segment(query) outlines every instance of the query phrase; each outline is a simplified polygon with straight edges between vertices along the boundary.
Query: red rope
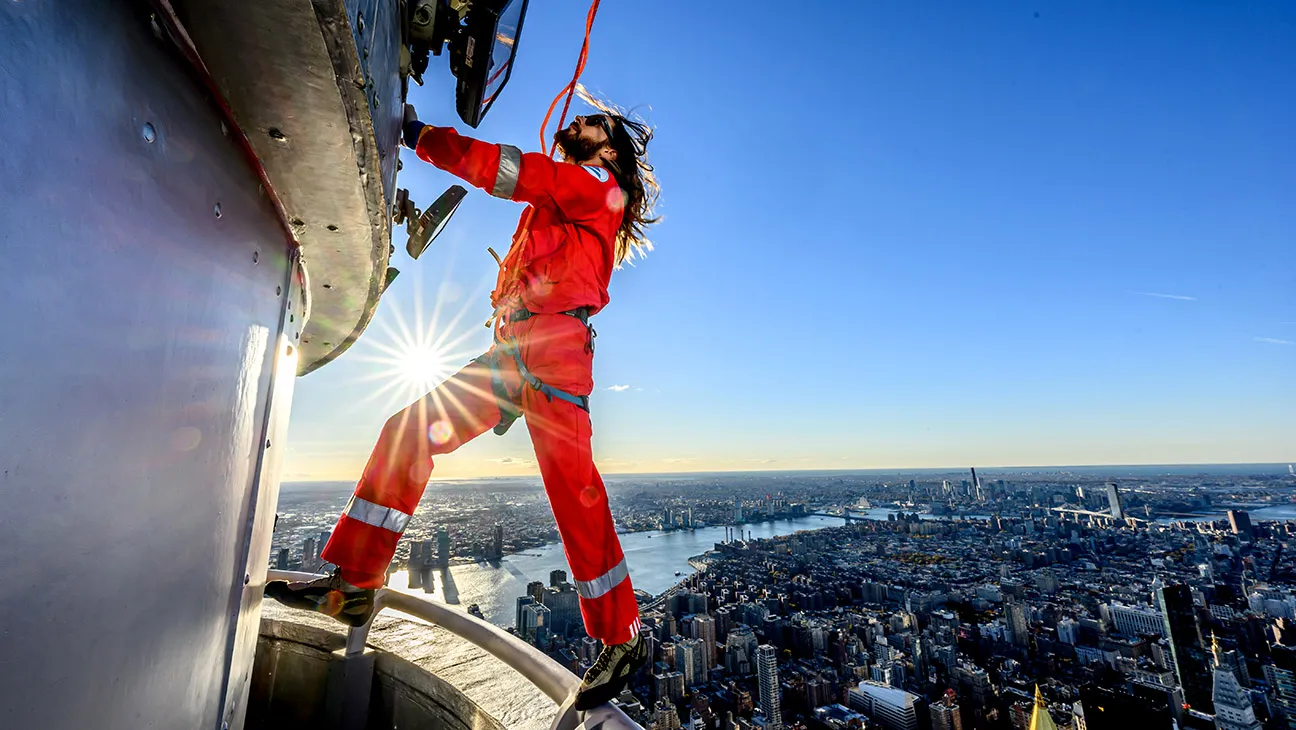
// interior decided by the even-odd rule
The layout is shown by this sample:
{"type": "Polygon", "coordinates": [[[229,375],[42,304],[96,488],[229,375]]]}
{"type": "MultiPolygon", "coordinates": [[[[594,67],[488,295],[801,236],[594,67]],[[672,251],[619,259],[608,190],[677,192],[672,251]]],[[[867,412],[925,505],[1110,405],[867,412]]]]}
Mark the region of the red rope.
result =
{"type": "MultiPolygon", "coordinates": [[[[546,130],[558,101],[565,95],[566,99],[562,110],[557,128],[561,129],[565,124],[571,102],[587,62],[591,33],[601,0],[592,0],[586,19],[584,38],[572,79],[566,85],[553,99],[546,113],[540,129],[540,149],[552,158],[557,150],[557,145],[549,146],[546,139],[546,130]]],[[[516,279],[520,272],[520,262],[525,245],[529,238],[529,230],[534,213],[533,207],[529,213],[518,238],[503,260],[495,289],[492,293],[492,305],[498,307],[504,292],[516,279]]]]}

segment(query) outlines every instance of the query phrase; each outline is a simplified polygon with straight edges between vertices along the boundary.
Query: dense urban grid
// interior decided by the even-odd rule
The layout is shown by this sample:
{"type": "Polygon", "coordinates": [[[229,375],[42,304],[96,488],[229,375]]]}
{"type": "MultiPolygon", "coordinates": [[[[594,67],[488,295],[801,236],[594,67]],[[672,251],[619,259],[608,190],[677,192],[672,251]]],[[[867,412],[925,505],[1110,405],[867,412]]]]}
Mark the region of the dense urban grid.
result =
{"type": "MultiPolygon", "coordinates": [[[[932,730],[988,728],[1296,728],[1296,557],[1284,548],[1296,532],[1296,522],[1260,518],[1291,507],[1296,479],[1287,472],[1256,476],[1111,476],[1053,471],[991,479],[974,474],[861,475],[763,474],[625,479],[608,487],[613,511],[626,529],[682,529],[733,525],[712,550],[692,561],[704,568],[660,596],[642,596],[642,616],[653,659],[617,702],[647,728],[874,728],[932,730]],[[843,515],[848,524],[765,539],[746,539],[745,524],[805,514],[843,515]]],[[[392,569],[409,567],[411,577],[458,560],[492,558],[554,540],[553,522],[534,487],[469,488],[428,489],[437,510],[406,541],[392,569]]],[[[576,593],[563,570],[518,596],[513,630],[580,674],[601,648],[583,633],[576,593]]],[[[282,567],[318,568],[319,535],[311,535],[296,556],[285,546],[276,559],[282,567]]],[[[299,514],[289,540],[311,532],[313,520],[299,514]]]]}

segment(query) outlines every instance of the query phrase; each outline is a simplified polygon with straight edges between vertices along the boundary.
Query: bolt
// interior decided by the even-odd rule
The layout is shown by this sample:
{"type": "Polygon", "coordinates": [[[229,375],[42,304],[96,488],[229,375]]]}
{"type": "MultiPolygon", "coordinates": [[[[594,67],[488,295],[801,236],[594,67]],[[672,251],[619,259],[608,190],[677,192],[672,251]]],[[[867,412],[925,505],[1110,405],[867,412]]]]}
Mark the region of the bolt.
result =
{"type": "Polygon", "coordinates": [[[253,258],[254,264],[258,263],[259,259],[259,252],[255,251],[254,252],[253,258]]]}
{"type": "Polygon", "coordinates": [[[250,574],[245,573],[245,576],[243,581],[244,585],[248,585],[250,582],[250,574]]]}
{"type": "Polygon", "coordinates": [[[339,230],[338,226],[334,224],[330,224],[325,227],[331,232],[335,232],[339,230]]]}
{"type": "Polygon", "coordinates": [[[276,286],[276,294],[277,296],[282,295],[282,287],[280,286],[276,286]]]}
{"type": "Polygon", "coordinates": [[[216,217],[219,218],[222,216],[221,203],[217,202],[214,207],[214,212],[216,217]]]}
{"type": "Polygon", "coordinates": [[[365,26],[364,21],[363,15],[357,12],[357,27],[359,33],[363,34],[365,26]]]}
{"type": "Polygon", "coordinates": [[[267,449],[271,447],[271,441],[268,439],[267,439],[265,447],[267,449]]]}
{"type": "Polygon", "coordinates": [[[156,138],[156,130],[152,124],[146,122],[142,128],[142,138],[148,143],[153,143],[156,138]]]}
{"type": "Polygon", "coordinates": [[[268,134],[271,139],[282,142],[286,140],[286,136],[282,132],[282,131],[275,127],[268,128],[268,134]]]}

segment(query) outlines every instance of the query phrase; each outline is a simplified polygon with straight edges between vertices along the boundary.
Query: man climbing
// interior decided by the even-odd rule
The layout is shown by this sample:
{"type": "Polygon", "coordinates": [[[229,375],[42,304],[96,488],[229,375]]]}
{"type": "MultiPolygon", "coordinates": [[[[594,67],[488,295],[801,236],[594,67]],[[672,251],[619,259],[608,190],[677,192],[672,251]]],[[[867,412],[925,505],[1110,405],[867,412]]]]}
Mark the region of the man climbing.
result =
{"type": "Polygon", "coordinates": [[[610,701],[649,658],[646,643],[639,635],[638,608],[602,481],[592,458],[588,398],[593,388],[592,367],[595,334],[588,320],[608,303],[611,271],[624,260],[649,248],[645,233],[658,190],[645,154],[652,133],[645,125],[609,112],[580,117],[553,135],[564,161],[459,136],[454,129],[424,125],[407,106],[403,142],[425,160],[498,197],[527,203],[490,299],[495,309],[495,346],[386,423],[356,489],[321,556],[339,567],[332,575],[305,583],[270,582],[265,593],[287,605],[324,613],[352,626],[364,625],[373,613],[374,590],[382,586],[400,537],[417,506],[432,471],[434,455],[446,454],[491,428],[502,434],[518,416],[524,416],[576,587],[587,634],[605,643],[601,654],[582,680],[574,705],[580,711],[610,701]]]}

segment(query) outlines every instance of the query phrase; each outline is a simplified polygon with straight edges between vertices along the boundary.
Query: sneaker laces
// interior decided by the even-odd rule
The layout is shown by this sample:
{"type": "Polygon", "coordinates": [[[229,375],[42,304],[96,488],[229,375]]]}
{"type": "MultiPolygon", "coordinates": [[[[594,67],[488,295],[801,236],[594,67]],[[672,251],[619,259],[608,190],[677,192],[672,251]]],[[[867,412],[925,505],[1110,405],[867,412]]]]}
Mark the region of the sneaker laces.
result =
{"type": "Polygon", "coordinates": [[[601,674],[606,671],[612,660],[612,656],[615,652],[613,646],[607,646],[600,653],[591,669],[592,674],[596,675],[601,674]]]}

